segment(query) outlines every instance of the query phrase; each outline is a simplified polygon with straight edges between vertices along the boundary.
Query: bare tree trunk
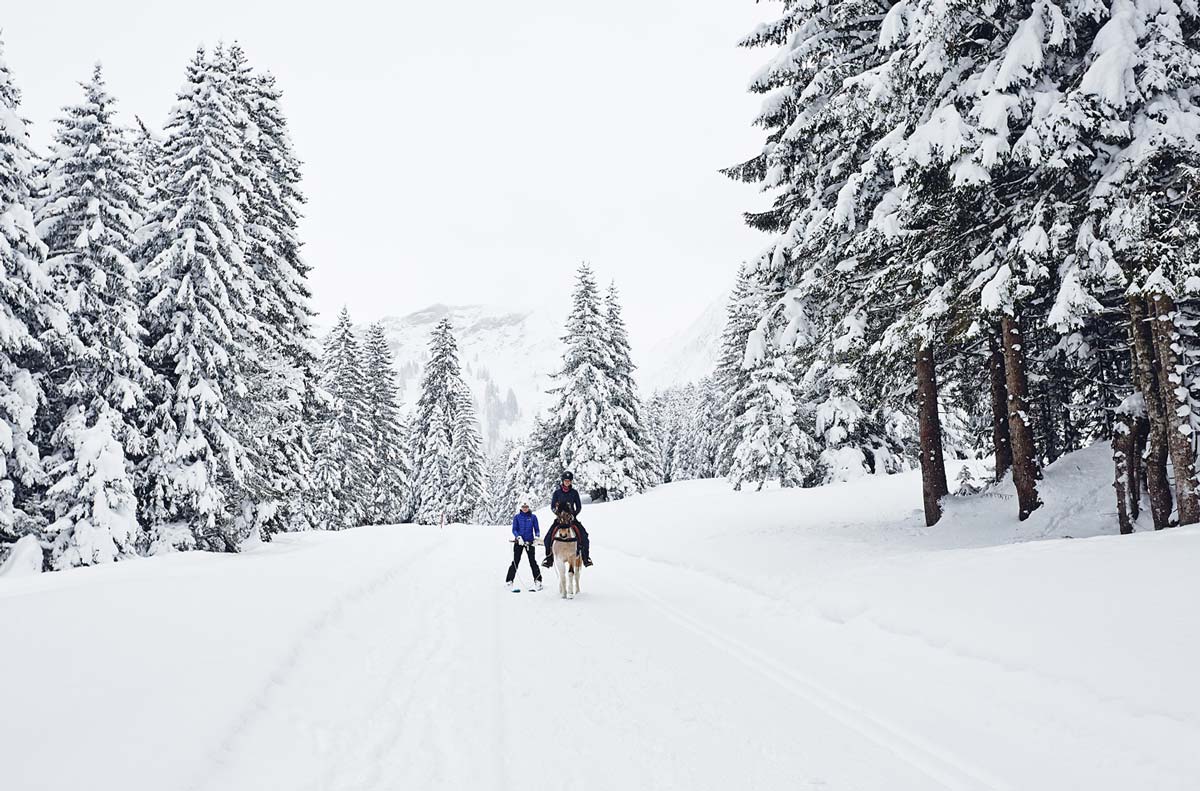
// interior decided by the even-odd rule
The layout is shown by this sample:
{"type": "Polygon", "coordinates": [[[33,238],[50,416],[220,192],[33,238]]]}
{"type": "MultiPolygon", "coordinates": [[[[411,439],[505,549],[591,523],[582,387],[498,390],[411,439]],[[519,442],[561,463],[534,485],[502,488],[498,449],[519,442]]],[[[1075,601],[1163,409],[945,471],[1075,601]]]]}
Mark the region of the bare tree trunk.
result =
{"type": "Polygon", "coordinates": [[[1134,433],[1132,440],[1132,448],[1130,480],[1131,489],[1130,508],[1132,518],[1136,521],[1140,515],[1141,493],[1145,489],[1146,481],[1144,458],[1150,427],[1149,422],[1143,413],[1137,417],[1133,423],[1134,433]]]}
{"type": "Polygon", "coordinates": [[[1112,443],[1115,472],[1114,485],[1116,493],[1118,521],[1121,535],[1133,533],[1133,521],[1136,517],[1131,514],[1131,507],[1138,497],[1136,480],[1131,473],[1136,467],[1133,449],[1135,438],[1135,418],[1130,415],[1122,415],[1114,427],[1112,443]]]}
{"type": "Polygon", "coordinates": [[[1007,473],[1012,466],[1012,453],[1007,410],[1008,392],[1005,378],[1004,355],[1000,341],[995,333],[989,333],[988,339],[990,352],[989,361],[989,370],[992,416],[992,435],[995,458],[994,479],[999,482],[1007,473]]]}
{"type": "Polygon", "coordinates": [[[1014,485],[1017,490],[1019,510],[1019,520],[1024,520],[1041,505],[1037,490],[1038,466],[1030,420],[1023,340],[1016,318],[1006,315],[1001,320],[1008,401],[1008,417],[1012,455],[1014,485]]]}
{"type": "Polygon", "coordinates": [[[1186,418],[1188,407],[1184,385],[1180,374],[1179,333],[1175,323],[1177,315],[1176,304],[1170,295],[1160,291],[1149,294],[1147,308],[1156,356],[1159,362],[1159,386],[1166,420],[1168,448],[1174,473],[1179,525],[1193,524],[1200,521],[1200,498],[1197,493],[1196,464],[1190,436],[1190,423],[1186,418]]]}
{"type": "Polygon", "coordinates": [[[1151,328],[1148,323],[1145,300],[1140,294],[1132,293],[1127,298],[1132,358],[1135,382],[1143,397],[1148,421],[1145,475],[1153,523],[1156,530],[1169,526],[1173,500],[1166,471],[1166,462],[1168,453],[1167,426],[1159,387],[1151,328]]]}
{"type": "Polygon", "coordinates": [[[948,486],[945,469],[942,445],[942,438],[938,408],[938,389],[935,364],[929,346],[923,346],[916,354],[917,402],[918,410],[924,511],[927,525],[932,526],[938,522],[942,514],[941,499],[948,495],[948,486]]]}

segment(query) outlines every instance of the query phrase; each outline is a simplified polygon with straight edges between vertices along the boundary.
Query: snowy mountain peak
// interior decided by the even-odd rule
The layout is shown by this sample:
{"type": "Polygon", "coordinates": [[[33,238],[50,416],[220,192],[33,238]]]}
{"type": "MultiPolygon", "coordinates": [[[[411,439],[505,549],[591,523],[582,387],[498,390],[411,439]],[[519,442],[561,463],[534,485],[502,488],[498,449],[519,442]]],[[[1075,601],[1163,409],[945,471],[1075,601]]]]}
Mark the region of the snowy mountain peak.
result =
{"type": "MultiPolygon", "coordinates": [[[[428,358],[429,335],[438,321],[449,317],[457,339],[464,378],[474,394],[486,448],[494,452],[507,440],[527,437],[537,415],[553,401],[546,393],[552,385],[551,377],[561,368],[563,316],[545,309],[515,309],[511,306],[434,304],[405,315],[380,319],[396,360],[401,398],[407,410],[418,400],[422,369],[428,358]]],[[[652,347],[641,359],[637,376],[643,397],[657,389],[696,381],[713,370],[723,324],[726,297],[722,295],[685,329],[652,347]]]]}
{"type": "Polygon", "coordinates": [[[430,332],[438,321],[449,317],[457,340],[464,378],[474,395],[486,446],[492,452],[508,440],[527,436],[537,414],[547,403],[551,376],[561,364],[561,318],[542,311],[514,309],[510,306],[466,305],[449,305],[438,303],[406,315],[381,319],[396,361],[401,398],[407,410],[418,400],[422,369],[427,360],[430,332]]]}

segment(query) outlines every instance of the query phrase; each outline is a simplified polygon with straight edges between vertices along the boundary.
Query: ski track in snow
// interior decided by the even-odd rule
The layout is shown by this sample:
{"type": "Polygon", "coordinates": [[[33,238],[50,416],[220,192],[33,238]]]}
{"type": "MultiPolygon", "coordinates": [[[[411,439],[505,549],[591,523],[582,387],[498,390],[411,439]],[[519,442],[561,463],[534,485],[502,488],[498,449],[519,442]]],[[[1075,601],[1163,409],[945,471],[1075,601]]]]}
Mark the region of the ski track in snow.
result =
{"type": "Polygon", "coordinates": [[[901,729],[845,700],[828,688],[790,670],[781,662],[768,656],[735,638],[724,636],[673,606],[636,583],[625,581],[628,585],[669,619],[706,640],[715,648],[725,652],[777,684],[783,689],[829,717],[892,753],[924,774],[944,788],[964,791],[981,788],[1003,791],[1010,786],[963,762],[943,749],[911,734],[905,734],[901,729]]]}
{"type": "MultiPolygon", "coordinates": [[[[597,564],[583,573],[580,597],[562,601],[553,569],[545,571],[545,591],[528,592],[529,567],[520,568],[515,596],[500,584],[512,551],[505,528],[370,527],[335,535],[284,536],[272,546],[234,557],[179,557],[21,582],[0,597],[6,632],[16,638],[0,663],[9,673],[50,660],[63,682],[40,698],[10,690],[25,708],[0,739],[6,791],[49,791],[86,785],[94,791],[263,791],[522,790],[545,785],[565,791],[747,789],[817,791],[1104,791],[1121,788],[1191,791],[1200,759],[1188,746],[1200,738],[1190,677],[1198,631],[1185,602],[1195,600],[1194,558],[1200,555],[1200,531],[940,551],[920,544],[939,536],[915,529],[875,540],[874,525],[855,532],[826,524],[785,532],[761,518],[737,520],[719,511],[759,500],[721,492],[698,526],[668,517],[708,490],[686,486],[589,511],[597,564]],[[88,631],[88,662],[65,662],[56,622],[100,623],[93,613],[123,612],[122,629],[88,631]],[[72,761],[47,760],[64,716],[91,734],[72,761]],[[150,682],[112,672],[129,667],[130,657],[164,671],[150,682]],[[1113,589],[1114,567],[1141,581],[1113,589]],[[167,644],[138,637],[173,626],[167,644]],[[1161,619],[1147,622],[1147,601],[1159,606],[1161,619]]],[[[1088,502],[1081,490],[1046,520],[1054,531],[1068,528],[1088,502]]],[[[780,510],[764,497],[763,515],[780,510]]]]}
{"type": "MultiPolygon", "coordinates": [[[[644,750],[635,708],[648,689],[670,680],[672,666],[683,661],[706,668],[722,655],[803,703],[822,730],[841,727],[853,732],[843,743],[870,742],[873,763],[884,761],[884,776],[922,778],[899,788],[1002,789],[1008,787],[943,750],[840,698],[828,688],[785,667],[783,662],[716,630],[649,590],[615,549],[608,553],[609,572],[587,571],[578,600],[561,601],[552,570],[544,592],[513,595],[494,585],[486,568],[498,565],[484,534],[447,531],[427,550],[423,549],[344,595],[309,624],[214,754],[213,771],[192,787],[198,790],[264,788],[281,765],[288,765],[296,788],[364,791],[395,787],[520,789],[528,781],[513,774],[514,765],[535,768],[553,748],[556,728],[578,734],[578,717],[595,718],[604,728],[585,728],[620,746],[617,754],[644,750]],[[679,642],[665,636],[679,630],[698,639],[676,656],[662,656],[633,644],[610,642],[625,621],[659,636],[657,649],[679,642]],[[652,684],[625,684],[601,658],[605,651],[616,653],[654,679],[652,684]],[[592,586],[634,593],[615,609],[588,599],[592,586]],[[568,704],[584,684],[604,689],[611,696],[574,709],[568,704]],[[543,674],[571,677],[567,703],[540,700],[556,683],[543,674]],[[387,620],[389,606],[400,602],[422,617],[387,620]],[[463,737],[464,713],[482,725],[479,736],[463,737]],[[463,604],[488,611],[483,619],[462,619],[463,604]],[[472,554],[479,556],[468,570],[449,570],[472,554]],[[325,720],[340,704],[348,712],[334,724],[325,720]],[[905,770],[885,766],[888,756],[905,770]],[[556,668],[556,655],[572,657],[556,668]]],[[[651,751],[652,762],[661,765],[649,787],[706,787],[669,751],[651,751]]],[[[563,789],[598,787],[567,761],[552,757],[547,771],[563,789]]],[[[676,706],[687,707],[692,691],[684,687],[665,690],[676,706]]],[[[614,759],[607,743],[591,762],[597,766],[614,759]]],[[[810,788],[828,787],[823,779],[790,777],[810,788]]],[[[693,723],[703,723],[706,717],[688,712],[693,723]]],[[[636,773],[621,781],[627,787],[638,780],[636,773]]]]}
{"type": "MultiPolygon", "coordinates": [[[[381,595],[392,585],[401,579],[404,572],[426,558],[416,553],[373,576],[369,581],[345,592],[330,606],[314,617],[294,641],[286,655],[278,663],[265,681],[260,692],[230,726],[225,737],[214,751],[208,763],[211,769],[189,787],[195,791],[215,787],[224,788],[229,786],[215,784],[221,773],[231,765],[238,750],[238,743],[271,709],[276,700],[290,691],[290,683],[298,668],[313,655],[329,649],[327,637],[336,632],[349,615],[366,602],[381,595]]],[[[396,668],[406,664],[401,658],[397,658],[396,668]]]]}

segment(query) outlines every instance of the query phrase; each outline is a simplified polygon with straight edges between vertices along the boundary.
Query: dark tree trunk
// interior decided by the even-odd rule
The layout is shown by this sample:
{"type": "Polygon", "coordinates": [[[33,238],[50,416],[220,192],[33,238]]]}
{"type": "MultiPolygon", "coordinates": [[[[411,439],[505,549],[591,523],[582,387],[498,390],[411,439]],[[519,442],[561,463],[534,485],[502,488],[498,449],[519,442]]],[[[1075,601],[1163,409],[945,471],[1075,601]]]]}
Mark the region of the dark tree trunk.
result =
{"type": "Polygon", "coordinates": [[[1195,455],[1192,448],[1190,423],[1186,416],[1187,402],[1178,395],[1184,388],[1179,372],[1180,365],[1179,334],[1176,324],[1177,308],[1172,297],[1162,292],[1150,294],[1147,309],[1156,356],[1159,362],[1159,385],[1167,428],[1168,448],[1174,473],[1179,525],[1193,524],[1200,521],[1200,499],[1197,492],[1195,455]]]}
{"type": "Polygon", "coordinates": [[[1118,520],[1121,534],[1133,533],[1133,520],[1137,518],[1132,512],[1139,494],[1136,481],[1136,461],[1134,457],[1135,431],[1135,418],[1130,415],[1122,415],[1114,427],[1112,443],[1115,473],[1114,486],[1116,493],[1118,520]]]}
{"type": "Polygon", "coordinates": [[[924,509],[927,526],[932,526],[938,522],[942,514],[941,499],[948,495],[948,485],[945,471],[938,403],[938,389],[935,364],[930,350],[927,346],[921,348],[916,354],[917,404],[918,410],[924,509]]]}
{"type": "Polygon", "coordinates": [[[1168,450],[1167,425],[1159,387],[1152,332],[1148,322],[1145,300],[1140,294],[1130,294],[1127,300],[1132,362],[1135,382],[1143,397],[1148,422],[1145,464],[1146,487],[1149,497],[1153,523],[1156,530],[1169,526],[1173,500],[1166,470],[1168,450]]]}
{"type": "Polygon", "coordinates": [[[1007,410],[1008,394],[1005,376],[1004,355],[1000,341],[995,333],[989,333],[988,337],[990,350],[989,367],[992,419],[992,435],[995,458],[994,478],[997,482],[1007,474],[1012,464],[1012,453],[1007,410]]]}
{"type": "Polygon", "coordinates": [[[1133,454],[1130,460],[1131,465],[1130,480],[1132,486],[1130,504],[1130,509],[1133,520],[1137,520],[1140,515],[1141,494],[1145,490],[1146,480],[1144,458],[1149,432],[1149,422],[1143,414],[1137,417],[1133,424],[1134,432],[1132,442],[1133,454]]]}
{"type": "Polygon", "coordinates": [[[1008,418],[1012,453],[1013,479],[1018,494],[1019,520],[1024,520],[1041,505],[1037,490],[1038,466],[1030,419],[1023,339],[1016,319],[1006,315],[1001,320],[1008,401],[1008,418]]]}

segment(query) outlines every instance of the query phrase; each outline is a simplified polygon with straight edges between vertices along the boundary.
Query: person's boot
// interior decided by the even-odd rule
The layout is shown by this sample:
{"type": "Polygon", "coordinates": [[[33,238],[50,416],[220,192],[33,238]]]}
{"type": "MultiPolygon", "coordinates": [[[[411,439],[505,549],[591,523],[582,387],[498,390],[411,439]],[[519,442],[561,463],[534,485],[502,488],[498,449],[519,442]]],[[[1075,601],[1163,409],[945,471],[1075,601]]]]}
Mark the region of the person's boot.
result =
{"type": "Polygon", "coordinates": [[[585,567],[590,567],[593,565],[593,561],[591,560],[590,556],[583,558],[583,563],[585,567]]]}
{"type": "Polygon", "coordinates": [[[541,565],[546,568],[551,568],[553,565],[553,557],[551,554],[547,554],[541,565]]]}

